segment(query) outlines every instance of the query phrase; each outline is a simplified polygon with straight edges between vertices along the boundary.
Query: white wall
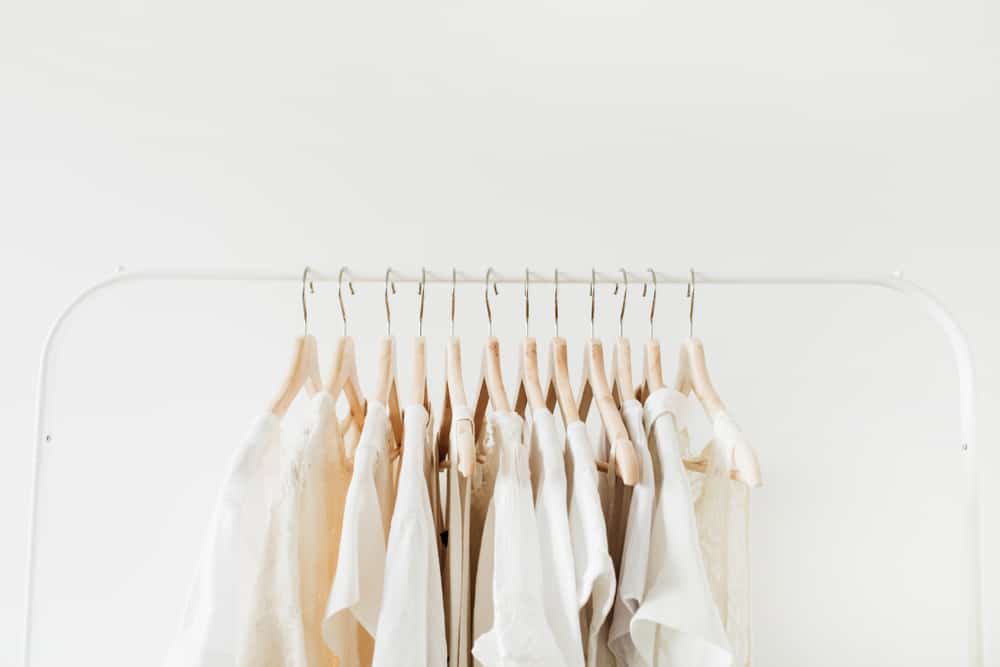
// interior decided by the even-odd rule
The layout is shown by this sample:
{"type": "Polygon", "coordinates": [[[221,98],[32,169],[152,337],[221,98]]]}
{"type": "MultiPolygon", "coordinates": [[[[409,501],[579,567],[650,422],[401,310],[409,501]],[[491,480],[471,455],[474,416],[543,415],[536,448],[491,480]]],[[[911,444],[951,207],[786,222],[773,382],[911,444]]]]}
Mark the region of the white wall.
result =
{"type": "MultiPolygon", "coordinates": [[[[1000,555],[993,471],[997,469],[1000,313],[997,301],[1000,37],[996,7],[980,0],[807,3],[779,0],[666,3],[618,2],[120,3],[97,1],[6,4],[0,11],[0,293],[6,316],[0,358],[0,392],[6,443],[0,479],[0,664],[13,663],[19,626],[36,358],[48,323],[78,289],[122,264],[272,268],[407,267],[589,270],[655,266],[665,271],[903,271],[946,301],[970,334],[978,364],[989,564],[1000,555]]],[[[759,665],[960,665],[964,626],[961,604],[961,474],[953,368],[945,339],[925,315],[891,293],[851,289],[704,288],[699,291],[697,322],[717,385],[760,452],[767,483],[756,495],[753,541],[759,665]]],[[[153,665],[173,627],[220,472],[245,427],[275,389],[299,324],[297,285],[160,285],[122,287],[94,299],[74,317],[56,354],[54,408],[41,542],[38,664],[153,665]]],[[[480,289],[464,288],[457,311],[471,383],[485,326],[480,289]]],[[[381,289],[368,285],[349,304],[354,334],[365,341],[382,332],[381,289]]],[[[661,289],[657,331],[672,350],[686,328],[682,286],[661,289]]],[[[587,326],[585,288],[564,288],[562,325],[576,356],[587,326]]],[[[333,286],[319,286],[312,325],[326,351],[339,330],[333,286]]],[[[521,335],[520,292],[507,287],[498,298],[497,331],[507,342],[521,335]]],[[[426,332],[438,347],[447,331],[447,292],[439,287],[428,296],[426,332]]],[[[415,300],[410,286],[396,297],[396,333],[411,335],[415,300]]],[[[634,288],[626,326],[636,341],[646,336],[645,305],[634,288]]],[[[534,289],[537,336],[551,332],[550,291],[534,289]]],[[[1000,584],[991,567],[987,585],[988,633],[996,635],[1000,584]]],[[[615,301],[606,288],[598,301],[600,335],[613,336],[615,301]]]]}

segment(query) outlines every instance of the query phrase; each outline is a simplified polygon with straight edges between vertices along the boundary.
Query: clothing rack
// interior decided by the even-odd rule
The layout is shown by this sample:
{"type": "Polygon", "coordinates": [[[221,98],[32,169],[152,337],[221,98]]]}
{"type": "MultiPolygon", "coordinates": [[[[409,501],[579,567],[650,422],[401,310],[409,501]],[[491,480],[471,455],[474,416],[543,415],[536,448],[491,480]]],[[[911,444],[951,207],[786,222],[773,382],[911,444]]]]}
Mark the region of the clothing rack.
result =
{"type": "MultiPolygon", "coordinates": [[[[624,278],[633,284],[649,284],[655,278],[656,284],[671,284],[779,286],[863,286],[885,288],[912,299],[923,307],[942,328],[951,346],[958,374],[959,432],[955,452],[963,457],[965,465],[966,489],[964,519],[967,532],[965,586],[968,629],[966,664],[970,667],[984,667],[985,658],[982,597],[982,525],[979,469],[977,463],[975,378],[972,358],[967,338],[955,320],[940,302],[920,287],[896,274],[735,274],[691,272],[677,274],[645,271],[619,272],[594,272],[588,275],[558,272],[558,284],[615,284],[624,278]]],[[[118,272],[86,288],[64,308],[51,326],[44,342],[39,366],[29,518],[29,537],[21,666],[31,666],[32,628],[36,570],[37,521],[40,479],[45,448],[54,440],[47,431],[49,371],[51,353],[59,332],[70,314],[93,294],[120,283],[150,281],[204,282],[213,281],[276,283],[304,281],[301,270],[286,272],[226,270],[191,270],[176,268],[148,269],[131,271],[119,266],[118,272]]],[[[341,279],[356,283],[385,283],[389,278],[396,283],[448,283],[485,285],[486,271],[475,273],[461,271],[368,273],[345,270],[341,279]]],[[[526,277],[534,284],[554,284],[554,275],[540,272],[514,273],[490,272],[490,278],[494,283],[523,284],[526,277]]],[[[338,282],[341,271],[327,272],[309,269],[308,276],[314,282],[338,282]]]]}

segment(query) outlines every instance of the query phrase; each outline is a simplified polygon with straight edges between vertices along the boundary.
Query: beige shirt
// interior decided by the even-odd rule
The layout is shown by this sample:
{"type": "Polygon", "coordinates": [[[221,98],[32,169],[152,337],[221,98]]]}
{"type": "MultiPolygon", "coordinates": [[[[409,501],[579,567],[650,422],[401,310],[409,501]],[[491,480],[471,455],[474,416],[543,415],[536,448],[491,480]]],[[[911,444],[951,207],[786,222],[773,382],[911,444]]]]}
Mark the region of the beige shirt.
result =
{"type": "Polygon", "coordinates": [[[310,410],[310,424],[299,439],[282,452],[282,479],[272,502],[260,570],[251,593],[250,629],[238,647],[236,664],[241,667],[334,667],[338,662],[323,641],[320,629],[323,617],[325,596],[337,570],[337,546],[350,474],[344,455],[344,447],[332,397],[324,391],[313,398],[310,410]]]}

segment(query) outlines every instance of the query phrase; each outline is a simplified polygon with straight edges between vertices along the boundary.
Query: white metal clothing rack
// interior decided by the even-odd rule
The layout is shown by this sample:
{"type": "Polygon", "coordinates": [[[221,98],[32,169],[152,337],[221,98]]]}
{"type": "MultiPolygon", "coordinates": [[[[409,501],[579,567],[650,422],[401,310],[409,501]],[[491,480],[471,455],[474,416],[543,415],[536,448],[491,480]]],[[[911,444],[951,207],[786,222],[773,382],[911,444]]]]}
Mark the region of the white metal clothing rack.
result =
{"type": "MultiPolygon", "coordinates": [[[[966,485],[965,518],[967,532],[965,586],[968,622],[967,666],[984,667],[980,475],[977,464],[976,429],[976,398],[973,363],[967,339],[957,323],[940,302],[921,288],[897,275],[867,274],[777,274],[765,275],[709,273],[676,274],[656,272],[657,284],[686,284],[693,275],[698,284],[776,286],[780,285],[823,286],[859,285],[886,288],[912,298],[924,308],[943,329],[951,345],[958,373],[958,396],[960,411],[959,437],[954,452],[965,459],[966,485]]],[[[90,296],[115,284],[142,281],[201,281],[298,282],[303,280],[301,270],[286,272],[210,270],[205,271],[165,268],[119,272],[86,288],[61,312],[52,325],[44,342],[39,368],[29,526],[29,537],[22,652],[22,667],[31,666],[32,631],[36,570],[37,519],[39,483],[46,446],[52,439],[46,431],[48,412],[49,363],[54,342],[68,316],[90,296]]],[[[392,278],[397,283],[452,283],[484,283],[485,273],[449,272],[406,273],[393,271],[392,278]]],[[[559,284],[612,284],[622,279],[622,273],[617,271],[583,275],[559,272],[559,284]]],[[[355,283],[384,283],[385,273],[348,273],[344,277],[355,283]]],[[[495,272],[491,275],[496,283],[523,283],[526,274],[495,272]]],[[[311,279],[316,282],[336,282],[339,273],[310,270],[311,279]]],[[[649,282],[652,274],[648,271],[626,273],[627,279],[635,285],[649,282]]],[[[529,279],[536,284],[554,283],[551,274],[532,272],[529,279]]]]}

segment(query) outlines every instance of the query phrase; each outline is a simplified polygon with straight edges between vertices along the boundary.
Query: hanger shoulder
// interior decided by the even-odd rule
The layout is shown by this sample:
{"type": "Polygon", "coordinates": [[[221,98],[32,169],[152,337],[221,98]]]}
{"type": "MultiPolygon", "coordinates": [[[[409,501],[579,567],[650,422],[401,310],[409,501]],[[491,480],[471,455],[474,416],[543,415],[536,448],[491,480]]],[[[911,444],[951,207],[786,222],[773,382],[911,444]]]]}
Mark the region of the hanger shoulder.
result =
{"type": "Polygon", "coordinates": [[[412,404],[417,405],[422,405],[427,409],[427,381],[426,358],[426,340],[423,336],[419,336],[414,339],[413,357],[412,361],[413,365],[413,369],[411,387],[412,404]]]}
{"type": "Polygon", "coordinates": [[[554,337],[550,344],[549,367],[549,385],[546,406],[552,411],[557,401],[564,421],[567,425],[581,420],[576,401],[574,399],[569,373],[567,344],[564,338],[554,337]]]}
{"type": "Polygon", "coordinates": [[[359,429],[363,427],[365,411],[365,405],[358,375],[354,342],[351,337],[343,336],[336,341],[329,380],[325,390],[336,400],[342,393],[346,396],[351,417],[359,429]]]}
{"type": "Polygon", "coordinates": [[[627,400],[635,397],[635,387],[633,382],[630,341],[624,337],[619,337],[616,342],[613,354],[614,383],[612,389],[612,394],[616,399],[619,406],[627,400]]]}
{"type": "Polygon", "coordinates": [[[644,347],[643,364],[644,373],[643,390],[644,398],[650,394],[664,387],[660,343],[656,339],[651,338],[646,343],[644,347]]]}
{"type": "MultiPolygon", "coordinates": [[[[690,376],[690,384],[708,416],[712,419],[725,412],[725,407],[711,380],[707,366],[703,343],[698,339],[689,339],[684,345],[690,376]]],[[[734,447],[732,464],[736,478],[752,487],[762,485],[759,462],[756,454],[744,438],[739,438],[734,447]]]]}
{"type": "Polygon", "coordinates": [[[501,359],[498,338],[491,337],[487,340],[486,349],[486,378],[489,396],[496,410],[502,412],[510,412],[511,408],[502,377],[501,359]]]}
{"type": "Polygon", "coordinates": [[[523,415],[524,403],[530,405],[533,410],[541,410],[546,408],[546,402],[542,390],[539,377],[537,346],[534,338],[526,337],[521,345],[520,366],[520,377],[519,388],[515,408],[518,413],[523,415]]]}
{"type": "Polygon", "coordinates": [[[593,396],[608,438],[611,444],[611,452],[622,480],[627,485],[632,486],[637,482],[639,474],[639,464],[638,459],[608,382],[604,365],[603,349],[599,340],[592,339],[587,343],[586,356],[590,374],[590,383],[593,388],[593,396]]]}
{"type": "Polygon", "coordinates": [[[690,374],[689,379],[690,385],[699,399],[708,415],[713,418],[719,413],[724,411],[724,406],[718,393],[713,386],[707,367],[703,345],[699,339],[689,339],[685,344],[687,366],[690,374]]]}
{"type": "Polygon", "coordinates": [[[322,386],[318,364],[318,355],[316,339],[312,336],[307,334],[298,338],[295,343],[291,366],[278,394],[272,402],[270,409],[271,413],[279,417],[283,417],[302,388],[313,383],[314,388],[322,386]]]}

